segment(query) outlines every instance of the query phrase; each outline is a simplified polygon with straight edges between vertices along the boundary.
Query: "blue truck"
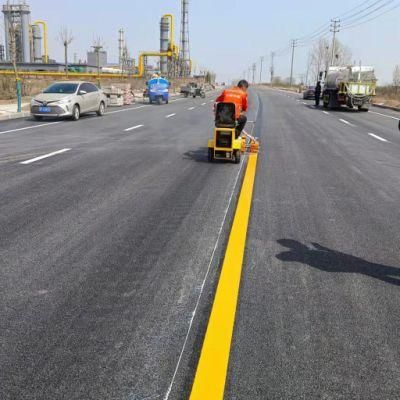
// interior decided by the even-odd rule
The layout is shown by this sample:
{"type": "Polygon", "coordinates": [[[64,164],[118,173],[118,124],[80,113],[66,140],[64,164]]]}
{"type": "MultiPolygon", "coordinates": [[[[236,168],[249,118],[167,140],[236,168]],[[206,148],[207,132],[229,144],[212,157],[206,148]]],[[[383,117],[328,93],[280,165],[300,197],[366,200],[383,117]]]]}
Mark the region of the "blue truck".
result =
{"type": "Polygon", "coordinates": [[[147,82],[147,88],[145,94],[149,99],[150,104],[154,103],[159,104],[165,103],[168,104],[169,100],[169,93],[170,83],[167,79],[158,77],[152,79],[147,82]]]}

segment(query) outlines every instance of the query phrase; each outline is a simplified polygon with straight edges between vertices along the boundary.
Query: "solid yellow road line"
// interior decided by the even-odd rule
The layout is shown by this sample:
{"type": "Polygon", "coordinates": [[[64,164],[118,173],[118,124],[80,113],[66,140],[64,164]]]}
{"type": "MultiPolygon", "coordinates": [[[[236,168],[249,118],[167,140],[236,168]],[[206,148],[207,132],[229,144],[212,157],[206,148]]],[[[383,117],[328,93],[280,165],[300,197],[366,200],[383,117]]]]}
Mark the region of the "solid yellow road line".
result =
{"type": "Polygon", "coordinates": [[[229,238],[221,273],[208,325],[195,377],[191,393],[190,400],[222,400],[224,396],[224,391],[227,372],[239,290],[247,232],[251,206],[257,161],[257,155],[250,155],[232,227],[229,238]]]}

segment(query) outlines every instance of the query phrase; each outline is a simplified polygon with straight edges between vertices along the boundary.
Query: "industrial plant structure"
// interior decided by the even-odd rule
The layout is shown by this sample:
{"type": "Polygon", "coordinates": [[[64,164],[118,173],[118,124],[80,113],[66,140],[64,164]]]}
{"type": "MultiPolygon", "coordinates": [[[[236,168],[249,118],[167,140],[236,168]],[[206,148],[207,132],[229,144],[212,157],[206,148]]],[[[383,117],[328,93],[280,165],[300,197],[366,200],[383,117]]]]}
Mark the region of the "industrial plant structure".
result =
{"type": "Polygon", "coordinates": [[[189,0],[181,0],[181,25],[180,48],[180,63],[181,61],[180,70],[180,76],[186,77],[190,75],[191,71],[190,46],[189,48],[189,0]]]}
{"type": "Polygon", "coordinates": [[[14,60],[18,63],[26,63],[35,62],[37,63],[48,62],[47,45],[47,37],[46,26],[43,21],[37,21],[31,24],[31,15],[30,6],[24,1],[20,0],[19,2],[12,2],[8,1],[3,5],[2,12],[4,16],[5,42],[5,60],[10,62],[14,60]],[[44,55],[42,51],[42,43],[44,39],[44,55]]]}
{"type": "MultiPolygon", "coordinates": [[[[108,77],[114,75],[137,78],[148,77],[157,72],[166,77],[187,77],[191,75],[192,63],[190,58],[189,35],[189,0],[181,0],[181,19],[180,40],[179,47],[175,42],[175,20],[173,14],[166,14],[161,17],[160,26],[160,48],[156,51],[147,51],[140,53],[137,61],[130,57],[124,31],[120,28],[118,39],[119,57],[117,65],[107,65],[107,53],[103,51],[87,53],[88,59],[86,64],[72,65],[68,63],[68,69],[65,73],[70,75],[82,73],[90,74],[91,66],[100,67],[101,75],[108,77]],[[150,58],[158,60],[155,64],[150,63],[150,58]]],[[[14,74],[13,62],[17,65],[19,76],[38,74],[50,74],[54,71],[53,76],[60,76],[60,65],[53,60],[49,60],[47,40],[47,26],[45,21],[39,20],[31,23],[31,12],[30,7],[25,0],[9,0],[1,7],[4,16],[5,38],[5,45],[0,47],[0,75],[14,74]]]]}

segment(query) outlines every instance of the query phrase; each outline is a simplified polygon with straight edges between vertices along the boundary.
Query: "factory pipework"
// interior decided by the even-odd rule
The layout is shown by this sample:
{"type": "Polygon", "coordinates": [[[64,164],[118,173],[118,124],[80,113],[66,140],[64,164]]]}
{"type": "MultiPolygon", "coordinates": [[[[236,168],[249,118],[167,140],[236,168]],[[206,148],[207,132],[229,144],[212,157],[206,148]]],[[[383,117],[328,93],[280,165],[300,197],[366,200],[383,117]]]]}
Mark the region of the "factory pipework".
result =
{"type": "Polygon", "coordinates": [[[140,78],[144,77],[145,70],[144,61],[145,57],[172,57],[173,55],[174,54],[170,51],[166,51],[168,52],[144,52],[140,54],[139,59],[138,70],[138,74],[135,74],[131,76],[134,78],[140,78]]]}
{"type": "Polygon", "coordinates": [[[41,20],[38,20],[34,22],[33,25],[40,25],[42,26],[43,34],[44,55],[44,62],[47,63],[49,62],[48,47],[48,42],[47,25],[45,21],[41,20]]]}
{"type": "Polygon", "coordinates": [[[173,14],[164,14],[162,18],[168,18],[170,21],[170,26],[169,24],[170,32],[169,38],[170,42],[170,49],[178,58],[179,54],[179,48],[175,43],[175,27],[174,18],[173,14]]]}
{"type": "MultiPolygon", "coordinates": [[[[169,36],[170,24],[169,19],[165,16],[164,15],[161,19],[160,26],[160,52],[168,52],[168,51],[170,47],[170,34],[169,36]]],[[[160,71],[162,75],[167,75],[168,73],[169,68],[168,63],[168,57],[164,56],[160,57],[160,71]]]]}
{"type": "Polygon", "coordinates": [[[164,14],[161,19],[160,26],[160,52],[171,51],[173,56],[169,58],[165,57],[160,57],[160,71],[162,75],[168,75],[170,71],[172,65],[171,63],[179,59],[179,47],[175,43],[175,29],[174,16],[171,14],[164,14]],[[175,60],[171,60],[172,57],[175,60]]]}
{"type": "Polygon", "coordinates": [[[38,62],[43,62],[42,55],[42,35],[40,27],[37,25],[32,25],[32,61],[37,63],[38,62]]]}

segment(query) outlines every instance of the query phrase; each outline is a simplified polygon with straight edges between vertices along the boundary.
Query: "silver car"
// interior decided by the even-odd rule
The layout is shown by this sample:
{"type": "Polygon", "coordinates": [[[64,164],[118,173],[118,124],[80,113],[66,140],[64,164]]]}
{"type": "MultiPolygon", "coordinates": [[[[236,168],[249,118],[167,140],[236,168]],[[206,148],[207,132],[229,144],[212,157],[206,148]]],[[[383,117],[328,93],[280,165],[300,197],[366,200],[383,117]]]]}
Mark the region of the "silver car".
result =
{"type": "Polygon", "coordinates": [[[77,121],[83,113],[95,112],[100,116],[104,115],[106,107],[106,97],[102,91],[95,85],[89,82],[73,81],[68,81],[64,82],[56,82],[51,85],[40,94],[31,100],[31,113],[36,120],[40,120],[44,117],[70,117],[74,120],[77,121]]]}

